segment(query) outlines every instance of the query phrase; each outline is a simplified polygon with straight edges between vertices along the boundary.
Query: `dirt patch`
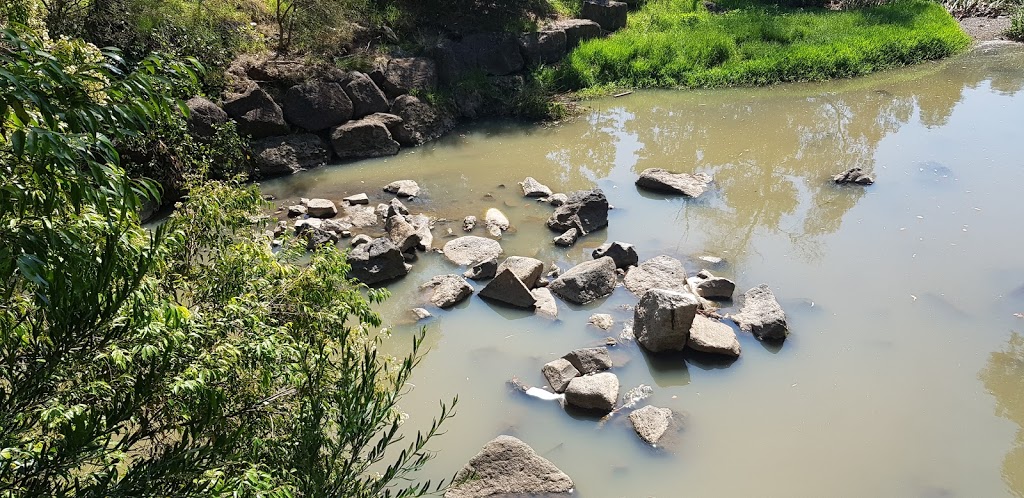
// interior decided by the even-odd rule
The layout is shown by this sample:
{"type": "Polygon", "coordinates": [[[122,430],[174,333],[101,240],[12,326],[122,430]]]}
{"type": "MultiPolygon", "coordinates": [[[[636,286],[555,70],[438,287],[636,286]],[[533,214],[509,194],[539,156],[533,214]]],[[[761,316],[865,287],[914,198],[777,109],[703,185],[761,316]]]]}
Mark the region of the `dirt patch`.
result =
{"type": "Polygon", "coordinates": [[[959,20],[961,28],[976,41],[1007,40],[1008,38],[1003,34],[1010,28],[1011,22],[1009,17],[1003,16],[993,18],[987,17],[968,17],[959,20]]]}

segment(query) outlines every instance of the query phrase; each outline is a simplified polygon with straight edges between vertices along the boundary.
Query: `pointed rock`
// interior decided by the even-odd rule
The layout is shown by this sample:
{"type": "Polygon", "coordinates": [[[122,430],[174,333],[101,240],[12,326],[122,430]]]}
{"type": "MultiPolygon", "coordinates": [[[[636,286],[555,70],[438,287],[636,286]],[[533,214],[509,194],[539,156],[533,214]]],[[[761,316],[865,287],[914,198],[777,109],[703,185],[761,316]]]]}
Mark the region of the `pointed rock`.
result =
{"type": "Polygon", "coordinates": [[[494,277],[478,294],[482,297],[487,298],[521,308],[533,308],[536,302],[536,298],[531,294],[529,289],[523,283],[511,270],[506,269],[494,277]]]}
{"type": "Polygon", "coordinates": [[[570,493],[574,487],[573,481],[551,462],[537,454],[532,448],[520,440],[511,436],[503,435],[491,441],[455,475],[454,480],[458,484],[448,489],[444,494],[444,498],[476,498],[499,495],[504,496],[542,496],[570,493]]]}
{"type": "Polygon", "coordinates": [[[436,276],[421,286],[421,289],[431,292],[430,301],[431,303],[441,308],[448,308],[469,297],[473,292],[473,287],[461,276],[452,274],[436,276]]]}
{"type": "Polygon", "coordinates": [[[409,221],[416,231],[419,237],[419,243],[416,248],[423,251],[430,251],[432,248],[433,236],[431,230],[431,221],[426,215],[418,214],[410,217],[409,221]]]}
{"type": "Polygon", "coordinates": [[[549,386],[557,393],[562,393],[572,379],[580,375],[580,373],[569,361],[564,358],[560,358],[547,363],[542,368],[542,373],[547,381],[549,386]]]}
{"type": "Polygon", "coordinates": [[[690,332],[686,347],[696,351],[735,357],[740,356],[740,345],[735,333],[730,326],[697,313],[690,328],[690,332]]]}
{"type": "Polygon", "coordinates": [[[385,223],[385,229],[390,239],[399,247],[402,252],[406,252],[420,245],[421,239],[417,229],[401,215],[388,217],[385,223]]]}
{"type": "Polygon", "coordinates": [[[529,288],[534,288],[543,273],[544,265],[542,261],[533,258],[517,256],[510,256],[503,261],[497,268],[496,273],[500,273],[506,269],[510,270],[529,288]]]}
{"type": "Polygon", "coordinates": [[[583,304],[611,294],[616,284],[615,264],[611,258],[604,257],[599,259],[582,263],[570,269],[551,282],[548,287],[553,293],[570,302],[578,304],[583,304]]]}
{"type": "Polygon", "coordinates": [[[624,279],[624,285],[637,296],[641,296],[651,289],[662,289],[680,292],[689,292],[686,276],[686,272],[681,262],[674,258],[664,255],[660,255],[629,269],[624,279]]]}
{"type": "Polygon", "coordinates": [[[673,420],[673,414],[671,410],[667,408],[661,408],[649,405],[634,411],[629,415],[629,419],[639,437],[649,444],[654,445],[658,443],[668,430],[673,420]]]}
{"type": "Polygon", "coordinates": [[[579,230],[576,228],[571,228],[562,234],[554,238],[553,239],[553,243],[558,246],[563,247],[570,247],[574,245],[577,241],[579,237],[579,230]]]}

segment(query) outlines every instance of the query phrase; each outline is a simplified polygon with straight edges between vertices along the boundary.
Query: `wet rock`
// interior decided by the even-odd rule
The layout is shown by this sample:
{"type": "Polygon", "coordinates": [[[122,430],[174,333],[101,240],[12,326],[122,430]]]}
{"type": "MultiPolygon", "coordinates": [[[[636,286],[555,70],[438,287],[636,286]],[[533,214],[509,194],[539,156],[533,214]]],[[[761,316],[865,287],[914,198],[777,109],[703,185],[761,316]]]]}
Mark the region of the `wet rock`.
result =
{"type": "Polygon", "coordinates": [[[592,348],[584,348],[575,350],[562,357],[569,361],[580,373],[584,375],[610,369],[613,365],[613,363],[607,347],[596,347],[592,348]]]}
{"type": "Polygon", "coordinates": [[[311,134],[296,134],[283,136],[266,138],[252,142],[251,147],[257,172],[262,177],[267,177],[292,174],[296,172],[321,166],[327,163],[331,156],[331,152],[318,136],[311,134]]]}
{"type": "Polygon", "coordinates": [[[356,119],[375,113],[384,113],[389,111],[388,101],[384,94],[370,78],[365,74],[356,72],[351,74],[351,78],[344,86],[344,91],[348,96],[352,103],[352,117],[356,119]]]}
{"type": "Polygon", "coordinates": [[[418,321],[424,320],[433,316],[429,311],[423,308],[415,308],[410,311],[416,319],[418,321]]]}
{"type": "Polygon", "coordinates": [[[727,325],[716,320],[697,314],[692,322],[687,347],[693,350],[708,353],[718,354],[733,357],[738,357],[741,351],[739,342],[733,329],[727,325]]]}
{"type": "Polygon", "coordinates": [[[189,115],[187,120],[190,131],[197,136],[202,137],[211,137],[216,134],[216,128],[226,123],[229,119],[228,114],[214,103],[206,98],[200,96],[196,96],[188,100],[186,104],[189,110],[189,115]]]}
{"type": "Polygon", "coordinates": [[[640,176],[636,181],[636,186],[649,190],[660,192],[681,194],[690,197],[697,197],[705,192],[712,179],[709,175],[702,173],[691,174],[681,173],[673,173],[661,168],[648,168],[641,172],[640,176]]]}
{"type": "Polygon", "coordinates": [[[547,226],[551,229],[558,232],[564,232],[572,228],[577,228],[585,235],[593,231],[608,226],[607,216],[609,208],[608,200],[600,188],[588,191],[577,191],[568,196],[567,203],[557,207],[547,222],[547,226]]]}
{"type": "Polygon", "coordinates": [[[409,211],[405,205],[396,197],[392,199],[386,206],[386,217],[396,215],[394,214],[403,215],[408,215],[409,211]]]}
{"type": "Polygon", "coordinates": [[[661,289],[651,289],[643,295],[634,312],[633,333],[636,339],[643,347],[652,352],[657,352],[673,350],[680,351],[684,349],[687,343],[698,305],[696,297],[690,294],[661,289]]]}
{"type": "Polygon", "coordinates": [[[410,216],[409,221],[419,237],[419,243],[416,248],[422,251],[429,251],[432,249],[433,235],[431,230],[432,226],[431,220],[426,215],[420,214],[410,216]]]}
{"type": "Polygon", "coordinates": [[[860,167],[855,167],[834,176],[833,179],[836,184],[847,184],[870,185],[874,183],[874,179],[873,175],[867,174],[860,167]]]}
{"type": "Polygon", "coordinates": [[[385,229],[389,237],[399,248],[402,252],[406,252],[419,246],[421,241],[420,235],[414,226],[406,220],[404,216],[400,215],[396,215],[388,218],[385,222],[385,229]]]}
{"type": "Polygon", "coordinates": [[[726,300],[731,299],[735,289],[735,283],[728,279],[715,276],[706,270],[703,270],[693,277],[688,278],[688,282],[695,293],[699,296],[707,299],[718,300],[726,300]]]}
{"type": "Polygon", "coordinates": [[[571,380],[581,374],[566,358],[559,358],[544,365],[541,370],[551,389],[558,393],[563,393],[571,380]]]}
{"type": "Polygon", "coordinates": [[[568,196],[563,193],[556,193],[548,197],[548,202],[551,206],[556,207],[564,205],[568,202],[568,196]]]}
{"type": "Polygon", "coordinates": [[[496,208],[489,208],[485,214],[485,227],[492,236],[500,238],[503,231],[508,230],[510,223],[506,215],[496,208]]]}
{"type": "Polygon", "coordinates": [[[785,340],[788,334],[788,327],[784,311],[778,303],[774,295],[767,284],[762,284],[744,293],[742,306],[739,313],[728,317],[736,322],[742,330],[748,331],[761,340],[780,342],[785,340]]]}
{"type": "Polygon", "coordinates": [[[306,206],[308,215],[312,217],[321,218],[330,218],[336,216],[338,212],[337,207],[334,202],[327,199],[316,198],[310,199],[306,206]]]}
{"type": "Polygon", "coordinates": [[[464,218],[463,223],[463,230],[467,232],[472,231],[475,227],[477,222],[477,218],[471,215],[464,218]]]}
{"type": "Polygon", "coordinates": [[[573,481],[552,463],[540,456],[530,447],[520,440],[510,436],[503,435],[491,441],[456,474],[453,481],[458,484],[448,489],[444,494],[444,498],[477,498],[491,496],[542,496],[570,493],[574,487],[573,481]]]}
{"type": "Polygon", "coordinates": [[[579,237],[579,230],[576,228],[571,228],[553,239],[553,243],[558,246],[563,247],[570,247],[574,245],[577,241],[579,237]]]}
{"type": "Polygon", "coordinates": [[[556,300],[550,290],[545,287],[530,290],[531,294],[535,299],[535,313],[550,318],[556,318],[558,313],[556,300]]]}
{"type": "Polygon", "coordinates": [[[556,29],[564,31],[566,35],[566,46],[567,50],[573,49],[581,42],[593,38],[601,37],[601,27],[598,23],[588,19],[568,19],[559,21],[551,25],[551,29],[556,29]]]}
{"type": "Polygon", "coordinates": [[[583,304],[611,294],[616,284],[615,266],[612,259],[607,257],[582,263],[570,269],[551,282],[548,288],[555,294],[568,301],[578,304],[583,304]]]}
{"type": "Polygon", "coordinates": [[[665,255],[661,255],[643,262],[639,265],[628,270],[624,279],[624,285],[637,296],[641,296],[649,290],[657,288],[682,292],[689,292],[686,272],[681,262],[674,258],[665,255]]]}
{"type": "Polygon", "coordinates": [[[383,187],[384,192],[393,193],[400,197],[414,197],[418,196],[420,192],[420,188],[416,182],[412,180],[396,180],[383,187]]]}
{"type": "Polygon", "coordinates": [[[350,245],[354,247],[362,244],[366,244],[372,242],[373,238],[368,235],[364,234],[360,234],[355,236],[354,236],[350,242],[350,245]]]}
{"type": "Polygon", "coordinates": [[[346,203],[351,206],[358,205],[369,205],[369,196],[365,193],[361,193],[342,198],[346,203]]]}
{"type": "Polygon", "coordinates": [[[485,280],[494,278],[497,272],[498,263],[495,259],[491,259],[476,264],[464,273],[464,277],[474,280],[485,280]]]}
{"type": "Polygon", "coordinates": [[[451,274],[447,274],[434,277],[422,285],[420,289],[428,291],[432,294],[429,299],[431,303],[440,308],[448,308],[458,303],[467,298],[473,293],[474,289],[462,276],[451,274]]]}
{"type": "Polygon", "coordinates": [[[284,119],[283,112],[270,96],[254,82],[249,81],[244,84],[241,92],[229,94],[224,99],[224,111],[236,121],[238,132],[243,135],[248,135],[256,139],[288,134],[290,130],[284,119]]]}
{"type": "Polygon", "coordinates": [[[307,210],[306,206],[300,205],[292,205],[287,208],[287,213],[288,217],[297,217],[302,216],[307,214],[307,210]]]}
{"type": "Polygon", "coordinates": [[[615,31],[626,26],[628,11],[628,6],[625,2],[621,2],[612,0],[584,0],[581,10],[581,17],[595,22],[600,25],[603,30],[608,31],[615,31]]]}
{"type": "Polygon", "coordinates": [[[293,86],[286,91],[283,100],[284,118],[293,125],[312,132],[324,130],[341,124],[353,118],[353,103],[340,84],[335,82],[312,81],[293,86]]]}
{"type": "Polygon", "coordinates": [[[374,208],[364,205],[358,205],[354,206],[342,206],[341,215],[342,220],[350,223],[353,227],[360,228],[365,228],[378,225],[378,216],[374,208]]]}
{"type": "Polygon", "coordinates": [[[561,60],[566,56],[567,37],[564,30],[550,29],[544,30],[522,34],[518,40],[521,51],[527,63],[531,65],[551,64],[561,60]]]}
{"type": "Polygon", "coordinates": [[[440,137],[449,131],[454,127],[454,120],[447,114],[427,103],[423,102],[411,95],[402,95],[393,102],[391,108],[391,113],[402,118],[402,124],[394,129],[394,137],[401,144],[405,146],[416,146],[440,137]]]}
{"type": "Polygon", "coordinates": [[[401,147],[398,142],[394,140],[390,131],[384,123],[377,119],[366,118],[350,121],[334,128],[331,133],[331,141],[336,155],[340,158],[364,158],[388,156],[397,154],[401,147]]]}
{"type": "Polygon", "coordinates": [[[519,183],[522,188],[524,197],[550,197],[552,193],[551,189],[537,181],[532,177],[526,177],[524,181],[519,183]]]}
{"type": "Polygon", "coordinates": [[[348,257],[348,261],[351,266],[349,276],[369,285],[395,279],[406,275],[409,271],[401,251],[390,239],[382,237],[365,244],[360,244],[351,250],[348,257]]]}
{"type": "Polygon", "coordinates": [[[570,404],[580,408],[605,412],[611,412],[615,407],[619,390],[619,381],[615,374],[608,372],[604,372],[595,374],[572,378],[565,390],[566,401],[570,404]]]}
{"type": "Polygon", "coordinates": [[[378,83],[391,99],[415,90],[424,93],[436,90],[438,77],[436,64],[432,59],[425,57],[413,57],[411,58],[403,58],[391,59],[383,71],[383,78],[378,83]]]}
{"type": "Polygon", "coordinates": [[[556,278],[561,275],[562,271],[560,267],[556,263],[552,262],[549,270],[546,276],[552,278],[556,278]]]}
{"type": "Polygon", "coordinates": [[[611,329],[614,324],[614,318],[609,314],[594,314],[589,317],[588,322],[589,324],[606,331],[611,329]]]}
{"type": "Polygon", "coordinates": [[[607,256],[613,259],[617,268],[624,269],[637,265],[639,260],[637,252],[632,244],[616,241],[603,244],[593,251],[592,256],[596,259],[607,256]]]}
{"type": "Polygon", "coordinates": [[[505,269],[494,277],[478,294],[482,297],[497,301],[517,307],[524,308],[534,308],[536,299],[524,283],[509,269],[505,269]]]}
{"type": "Polygon", "coordinates": [[[483,261],[495,259],[502,253],[502,249],[499,243],[495,240],[476,236],[462,236],[449,241],[443,246],[443,253],[448,260],[459,265],[471,265],[483,261]]]}
{"type": "Polygon", "coordinates": [[[669,429],[673,418],[673,414],[671,410],[667,408],[661,408],[649,405],[634,411],[629,415],[629,419],[639,437],[649,444],[656,445],[669,429]]]}
{"type": "Polygon", "coordinates": [[[507,269],[512,271],[528,288],[534,288],[543,273],[544,265],[542,261],[533,258],[517,256],[510,256],[503,261],[498,267],[496,271],[498,274],[507,269]]]}

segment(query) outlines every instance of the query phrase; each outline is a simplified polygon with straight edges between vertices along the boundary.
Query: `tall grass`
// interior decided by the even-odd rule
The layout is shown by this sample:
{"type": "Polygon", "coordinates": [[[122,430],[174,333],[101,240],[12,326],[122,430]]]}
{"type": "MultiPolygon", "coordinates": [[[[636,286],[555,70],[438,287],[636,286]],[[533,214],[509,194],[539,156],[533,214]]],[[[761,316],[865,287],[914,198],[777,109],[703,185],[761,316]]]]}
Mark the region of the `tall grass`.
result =
{"type": "Polygon", "coordinates": [[[955,21],[939,4],[923,0],[901,0],[881,6],[849,11],[830,11],[822,9],[793,9],[749,3],[722,15],[709,14],[696,0],[649,0],[644,7],[630,16],[628,27],[606,38],[586,41],[572,53],[563,69],[563,82],[576,89],[606,84],[640,87],[710,87],[769,84],[787,81],[803,81],[855,76],[888,67],[945,57],[966,48],[970,41],[955,21]]]}

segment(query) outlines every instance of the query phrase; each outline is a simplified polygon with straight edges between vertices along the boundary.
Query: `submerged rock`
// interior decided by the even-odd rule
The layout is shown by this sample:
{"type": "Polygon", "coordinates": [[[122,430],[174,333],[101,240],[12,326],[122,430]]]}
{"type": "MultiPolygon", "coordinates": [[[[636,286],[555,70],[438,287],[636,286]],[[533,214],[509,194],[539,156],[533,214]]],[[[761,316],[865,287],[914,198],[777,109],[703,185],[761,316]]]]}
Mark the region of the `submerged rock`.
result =
{"type": "Polygon", "coordinates": [[[611,329],[614,324],[614,318],[609,314],[593,314],[588,318],[588,323],[598,328],[606,331],[611,329]]]}
{"type": "Polygon", "coordinates": [[[527,197],[550,197],[552,193],[551,189],[545,185],[542,184],[532,177],[526,177],[524,181],[520,183],[523,191],[523,195],[527,197]]]}
{"type": "Polygon", "coordinates": [[[738,357],[741,351],[739,342],[733,329],[727,325],[716,320],[697,314],[692,322],[687,347],[693,350],[707,353],[718,354],[733,357],[738,357]]]}
{"type": "Polygon", "coordinates": [[[673,414],[671,410],[667,408],[661,408],[649,405],[629,413],[629,419],[639,437],[649,444],[656,445],[669,429],[673,418],[673,414]]]}
{"type": "Polygon", "coordinates": [[[509,269],[506,269],[499,273],[480,291],[479,296],[522,308],[533,308],[537,300],[523,282],[509,269]]]}
{"type": "Polygon", "coordinates": [[[355,205],[369,205],[369,196],[365,193],[361,193],[348,196],[342,199],[350,206],[355,205]]]}
{"type": "Polygon", "coordinates": [[[573,481],[551,462],[540,456],[527,444],[512,436],[502,435],[487,443],[480,452],[469,461],[455,476],[453,480],[458,484],[448,489],[444,494],[444,498],[475,498],[499,495],[512,496],[567,494],[574,489],[573,481]]]}
{"type": "Polygon", "coordinates": [[[681,292],[688,292],[688,287],[685,269],[680,261],[667,255],[660,255],[629,269],[624,279],[624,285],[637,296],[641,296],[651,289],[663,289],[681,292]]]}
{"type": "Polygon", "coordinates": [[[616,241],[603,244],[593,251],[592,256],[596,259],[607,256],[613,259],[617,268],[624,269],[637,265],[639,260],[638,255],[633,245],[623,242],[616,241]]]}
{"type": "Polygon", "coordinates": [[[451,274],[447,274],[434,277],[422,285],[421,289],[431,291],[430,302],[441,308],[448,308],[456,304],[469,297],[473,292],[473,288],[462,276],[451,274]]]}
{"type": "Polygon", "coordinates": [[[503,261],[496,269],[496,273],[500,273],[506,269],[511,270],[524,284],[528,288],[533,288],[537,286],[538,281],[543,274],[544,264],[542,261],[533,258],[518,256],[510,256],[503,261]]]}
{"type": "Polygon", "coordinates": [[[615,264],[611,258],[604,257],[599,259],[582,263],[570,269],[551,282],[548,287],[553,293],[566,300],[578,304],[583,304],[608,295],[612,293],[616,284],[615,264]]]}
{"type": "Polygon", "coordinates": [[[633,332],[636,339],[643,347],[652,352],[657,352],[673,350],[680,351],[684,349],[689,338],[691,326],[697,311],[698,301],[692,294],[660,289],[651,289],[644,294],[634,311],[633,332]]]}
{"type": "Polygon", "coordinates": [[[650,168],[643,171],[636,182],[637,186],[645,189],[659,192],[676,193],[691,197],[697,197],[705,192],[712,179],[709,175],[702,173],[691,174],[681,173],[673,173],[661,168],[650,168]]]}
{"type": "Polygon", "coordinates": [[[762,284],[744,293],[743,302],[739,313],[729,316],[742,330],[749,331],[756,337],[761,340],[781,342],[785,340],[788,334],[788,327],[784,311],[778,303],[774,295],[767,284],[762,284]]]}
{"type": "Polygon", "coordinates": [[[833,177],[834,182],[837,184],[849,184],[870,185],[874,183],[874,176],[866,173],[859,167],[855,167],[838,174],[833,177]]]}
{"type": "Polygon", "coordinates": [[[541,370],[550,387],[557,393],[563,393],[571,380],[581,374],[566,358],[559,358],[544,365],[541,370]]]}
{"type": "Polygon", "coordinates": [[[480,262],[495,259],[503,252],[499,243],[495,240],[476,236],[464,236],[450,240],[444,245],[442,250],[446,258],[452,262],[459,265],[469,265],[476,264],[480,262]]]}
{"type": "Polygon", "coordinates": [[[604,372],[595,374],[572,378],[565,390],[566,401],[572,405],[580,408],[605,412],[611,412],[615,407],[619,390],[619,381],[615,374],[608,372],[604,372]]]}

